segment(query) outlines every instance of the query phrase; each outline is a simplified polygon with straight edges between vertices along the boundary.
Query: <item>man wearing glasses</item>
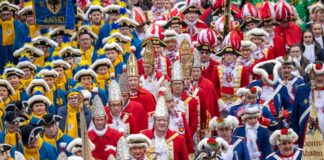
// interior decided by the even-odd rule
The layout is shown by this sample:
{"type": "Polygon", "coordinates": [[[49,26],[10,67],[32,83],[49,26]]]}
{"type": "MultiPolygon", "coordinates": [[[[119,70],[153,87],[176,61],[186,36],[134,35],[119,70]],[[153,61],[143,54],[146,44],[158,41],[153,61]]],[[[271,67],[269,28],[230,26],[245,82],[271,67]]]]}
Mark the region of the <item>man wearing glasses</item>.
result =
{"type": "Polygon", "coordinates": [[[80,132],[80,128],[79,124],[80,120],[80,108],[83,107],[84,112],[86,120],[87,125],[88,127],[91,120],[91,115],[92,115],[91,111],[87,106],[83,105],[83,101],[80,97],[80,91],[77,89],[75,89],[74,88],[69,90],[67,94],[67,98],[68,102],[66,106],[59,108],[58,112],[58,116],[62,116],[62,121],[59,122],[59,127],[62,131],[64,133],[73,138],[81,137],[80,132]]]}
{"type": "Polygon", "coordinates": [[[91,64],[94,62],[97,56],[97,52],[94,47],[93,44],[94,44],[93,42],[97,39],[97,35],[92,31],[91,30],[90,28],[86,26],[82,26],[79,31],[77,35],[78,39],[78,44],[81,51],[81,59],[87,61],[91,64]]]}

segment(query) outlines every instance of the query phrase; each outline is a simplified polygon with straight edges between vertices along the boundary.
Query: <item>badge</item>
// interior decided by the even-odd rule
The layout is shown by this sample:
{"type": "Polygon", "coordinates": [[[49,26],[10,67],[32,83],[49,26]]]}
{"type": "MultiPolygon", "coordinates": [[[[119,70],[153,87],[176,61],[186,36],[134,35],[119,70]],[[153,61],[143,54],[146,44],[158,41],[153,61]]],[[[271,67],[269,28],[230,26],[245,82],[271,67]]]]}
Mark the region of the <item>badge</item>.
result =
{"type": "Polygon", "coordinates": [[[56,102],[57,106],[62,106],[63,104],[63,99],[61,98],[57,98],[56,102]]]}
{"type": "Polygon", "coordinates": [[[306,104],[308,104],[308,100],[306,99],[304,99],[303,103],[306,104]]]}
{"type": "Polygon", "coordinates": [[[71,124],[68,126],[68,130],[72,130],[73,126],[73,124],[71,124]]]}
{"type": "Polygon", "coordinates": [[[179,128],[179,132],[182,132],[180,133],[184,132],[185,128],[184,130],[184,127],[180,127],[182,128],[179,128]]]}
{"type": "Polygon", "coordinates": [[[53,14],[57,14],[61,9],[62,5],[62,1],[60,0],[46,0],[46,5],[48,10],[52,12],[53,14]]]}
{"type": "Polygon", "coordinates": [[[11,35],[12,33],[11,29],[8,29],[7,31],[7,35],[11,35]]]}

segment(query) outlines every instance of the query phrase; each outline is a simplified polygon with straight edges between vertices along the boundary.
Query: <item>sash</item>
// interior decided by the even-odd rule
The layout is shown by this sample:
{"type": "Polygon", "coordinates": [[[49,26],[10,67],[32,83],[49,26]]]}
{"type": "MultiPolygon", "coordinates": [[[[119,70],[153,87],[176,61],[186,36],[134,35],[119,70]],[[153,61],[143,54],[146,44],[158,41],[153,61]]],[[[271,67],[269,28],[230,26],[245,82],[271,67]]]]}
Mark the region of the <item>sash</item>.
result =
{"type": "Polygon", "coordinates": [[[268,104],[280,90],[283,86],[284,85],[280,83],[278,87],[276,88],[272,94],[273,95],[270,95],[268,99],[261,105],[266,106],[268,105],[268,104]]]}

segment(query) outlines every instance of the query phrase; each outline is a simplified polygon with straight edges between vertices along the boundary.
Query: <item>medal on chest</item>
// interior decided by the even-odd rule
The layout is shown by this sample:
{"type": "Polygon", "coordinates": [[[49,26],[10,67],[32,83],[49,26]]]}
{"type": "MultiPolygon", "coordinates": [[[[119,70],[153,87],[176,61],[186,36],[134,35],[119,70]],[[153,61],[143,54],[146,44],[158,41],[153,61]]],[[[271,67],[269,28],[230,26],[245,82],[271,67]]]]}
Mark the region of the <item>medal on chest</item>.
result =
{"type": "Polygon", "coordinates": [[[228,73],[227,71],[225,75],[226,79],[226,83],[227,82],[229,83],[233,81],[233,76],[231,72],[229,70],[228,73]]]}

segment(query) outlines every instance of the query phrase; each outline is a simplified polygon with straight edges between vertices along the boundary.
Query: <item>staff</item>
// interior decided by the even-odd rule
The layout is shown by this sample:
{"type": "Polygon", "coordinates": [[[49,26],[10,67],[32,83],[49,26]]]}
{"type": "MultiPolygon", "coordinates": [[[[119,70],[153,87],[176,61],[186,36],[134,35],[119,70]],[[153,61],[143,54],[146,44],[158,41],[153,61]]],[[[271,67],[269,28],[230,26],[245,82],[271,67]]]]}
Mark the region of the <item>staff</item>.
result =
{"type": "MultiPolygon", "coordinates": [[[[86,118],[84,113],[83,106],[84,105],[83,102],[84,102],[82,93],[80,93],[80,101],[82,105],[80,107],[80,129],[82,141],[83,142],[82,149],[83,150],[82,155],[83,159],[90,160],[92,160],[93,159],[90,146],[88,134],[86,122],[86,118]]],[[[97,94],[95,97],[98,96],[97,94]]]]}
{"type": "Polygon", "coordinates": [[[226,0],[225,4],[224,19],[224,30],[223,37],[225,37],[230,31],[230,3],[231,5],[230,0],[226,0]]]}

